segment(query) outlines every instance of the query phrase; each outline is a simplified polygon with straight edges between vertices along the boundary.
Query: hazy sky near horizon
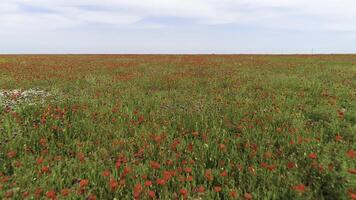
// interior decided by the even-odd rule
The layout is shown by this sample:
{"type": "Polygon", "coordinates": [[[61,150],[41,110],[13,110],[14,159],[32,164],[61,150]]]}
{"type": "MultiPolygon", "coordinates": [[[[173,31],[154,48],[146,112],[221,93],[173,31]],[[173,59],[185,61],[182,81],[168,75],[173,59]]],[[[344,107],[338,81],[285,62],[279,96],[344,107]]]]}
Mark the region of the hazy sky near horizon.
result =
{"type": "Polygon", "coordinates": [[[356,53],[356,0],[351,0],[74,0],[0,0],[0,53],[356,53]]]}

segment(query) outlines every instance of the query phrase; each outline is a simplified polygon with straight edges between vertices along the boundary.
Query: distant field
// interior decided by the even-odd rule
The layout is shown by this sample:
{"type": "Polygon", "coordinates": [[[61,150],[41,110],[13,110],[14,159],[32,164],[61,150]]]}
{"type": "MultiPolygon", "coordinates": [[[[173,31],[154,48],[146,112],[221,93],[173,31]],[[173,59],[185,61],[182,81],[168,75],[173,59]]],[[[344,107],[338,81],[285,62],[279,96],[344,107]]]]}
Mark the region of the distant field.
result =
{"type": "Polygon", "coordinates": [[[0,199],[129,199],[318,199],[356,199],[356,55],[305,55],[283,56],[218,55],[35,55],[19,56],[0,56],[0,199]]]}

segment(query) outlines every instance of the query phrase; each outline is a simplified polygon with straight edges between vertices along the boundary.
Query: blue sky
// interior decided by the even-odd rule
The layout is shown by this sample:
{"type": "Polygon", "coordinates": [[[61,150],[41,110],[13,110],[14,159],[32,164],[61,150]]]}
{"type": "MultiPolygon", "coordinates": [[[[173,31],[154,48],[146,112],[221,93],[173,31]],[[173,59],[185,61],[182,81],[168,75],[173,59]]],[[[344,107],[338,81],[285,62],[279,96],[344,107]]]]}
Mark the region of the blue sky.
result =
{"type": "Polygon", "coordinates": [[[206,0],[57,0],[0,0],[0,53],[313,53],[356,53],[356,1],[351,0],[206,0]]]}

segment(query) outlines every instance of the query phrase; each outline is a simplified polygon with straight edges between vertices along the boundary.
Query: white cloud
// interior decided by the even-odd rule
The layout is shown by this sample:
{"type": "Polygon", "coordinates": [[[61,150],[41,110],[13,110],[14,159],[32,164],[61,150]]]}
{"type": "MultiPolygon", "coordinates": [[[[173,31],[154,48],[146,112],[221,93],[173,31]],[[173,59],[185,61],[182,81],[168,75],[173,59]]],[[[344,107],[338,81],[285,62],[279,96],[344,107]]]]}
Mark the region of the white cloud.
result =
{"type": "MultiPolygon", "coordinates": [[[[356,1],[352,0],[75,0],[1,0],[0,5],[0,33],[9,32],[43,30],[51,30],[61,28],[73,27],[89,23],[104,23],[118,26],[123,25],[134,24],[151,17],[160,18],[170,17],[186,19],[194,23],[212,24],[241,23],[259,26],[295,29],[312,28],[317,29],[341,31],[355,31],[356,23],[356,1]]],[[[154,26],[159,27],[159,23],[154,26]]]]}
{"type": "Polygon", "coordinates": [[[19,10],[17,5],[12,3],[2,2],[0,4],[0,13],[15,12],[19,10]]]}

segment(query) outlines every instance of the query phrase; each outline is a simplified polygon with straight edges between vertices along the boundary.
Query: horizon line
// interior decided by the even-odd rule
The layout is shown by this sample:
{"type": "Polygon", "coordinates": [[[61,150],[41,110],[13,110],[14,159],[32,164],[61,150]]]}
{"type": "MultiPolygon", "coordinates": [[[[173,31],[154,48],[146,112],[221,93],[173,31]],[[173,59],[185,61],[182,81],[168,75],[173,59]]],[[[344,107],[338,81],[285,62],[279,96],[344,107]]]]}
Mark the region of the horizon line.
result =
{"type": "Polygon", "coordinates": [[[318,55],[356,55],[356,52],[352,53],[0,53],[0,56],[7,56],[36,55],[268,55],[318,55]]]}

